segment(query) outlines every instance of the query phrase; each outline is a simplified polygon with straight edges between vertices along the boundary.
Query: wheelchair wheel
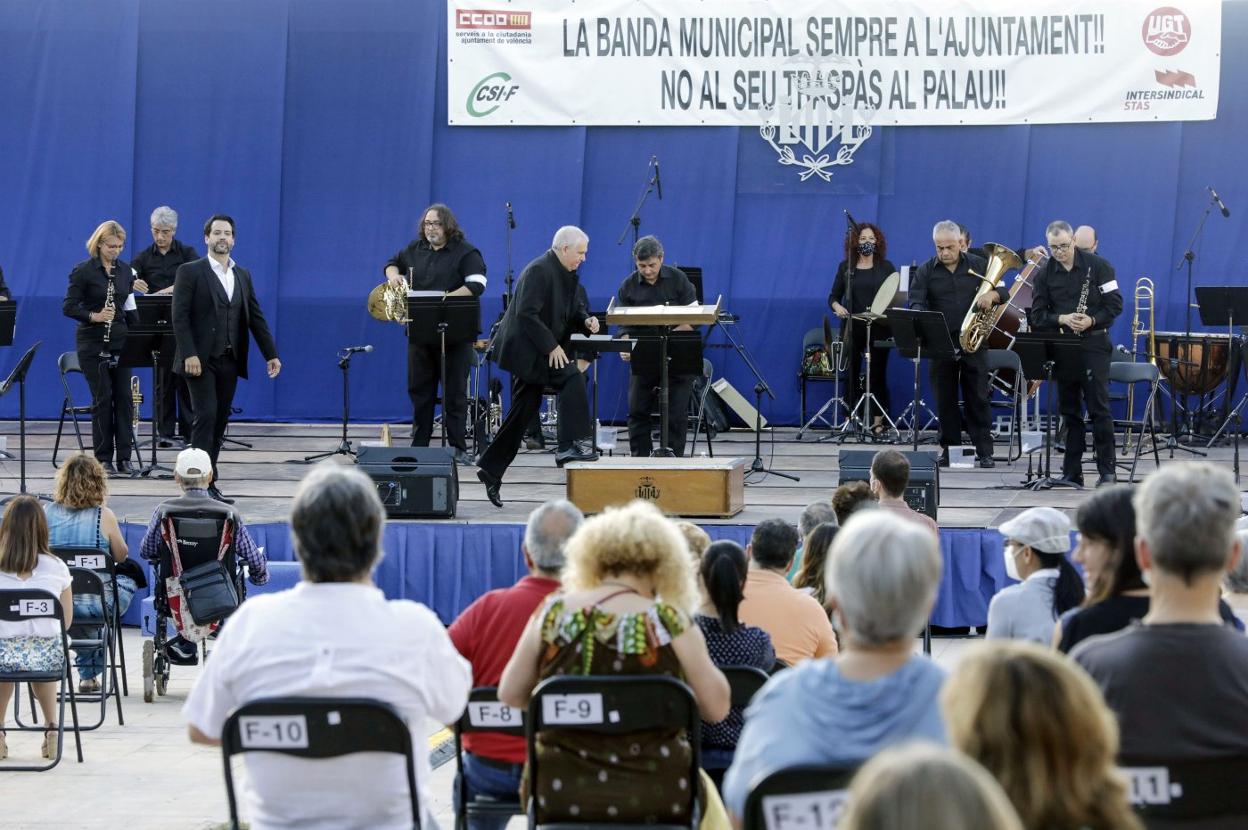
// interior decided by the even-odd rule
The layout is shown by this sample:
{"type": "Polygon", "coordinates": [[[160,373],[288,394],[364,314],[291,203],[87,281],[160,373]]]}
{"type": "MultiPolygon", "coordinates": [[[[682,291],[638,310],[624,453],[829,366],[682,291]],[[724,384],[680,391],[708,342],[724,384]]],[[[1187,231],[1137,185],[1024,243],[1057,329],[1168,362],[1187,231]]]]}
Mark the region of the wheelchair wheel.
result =
{"type": "Polygon", "coordinates": [[[154,664],[155,647],[153,640],[145,640],[143,645],[142,664],[143,688],[143,698],[145,703],[152,703],[155,685],[154,664]]]}
{"type": "Polygon", "coordinates": [[[170,672],[170,664],[166,656],[162,652],[156,656],[154,677],[155,683],[155,691],[160,696],[165,696],[170,672]]]}

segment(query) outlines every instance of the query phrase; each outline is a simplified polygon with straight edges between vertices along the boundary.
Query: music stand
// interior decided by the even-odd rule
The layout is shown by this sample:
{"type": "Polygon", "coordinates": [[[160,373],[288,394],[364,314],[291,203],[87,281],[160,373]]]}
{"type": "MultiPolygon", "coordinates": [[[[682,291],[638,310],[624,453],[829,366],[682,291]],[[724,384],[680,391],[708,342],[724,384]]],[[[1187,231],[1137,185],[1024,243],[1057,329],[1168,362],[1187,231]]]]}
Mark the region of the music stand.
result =
{"type": "Polygon", "coordinates": [[[630,363],[633,371],[652,372],[657,368],[660,379],[660,430],[661,436],[658,450],[653,454],[657,457],[671,457],[675,454],[667,444],[669,430],[670,374],[696,376],[702,374],[703,351],[701,333],[696,331],[675,331],[665,327],[657,331],[640,333],[636,336],[637,346],[633,349],[630,363]]]}
{"type": "Polygon", "coordinates": [[[446,403],[446,345],[474,339],[480,332],[480,305],[477,296],[451,296],[439,291],[409,291],[408,296],[408,336],[410,342],[426,345],[438,345],[440,352],[440,375],[442,386],[443,421],[441,431],[441,446],[447,446],[446,403]]]}
{"type": "Polygon", "coordinates": [[[913,451],[918,452],[920,392],[919,365],[922,358],[951,360],[956,357],[956,350],[948,330],[944,313],[937,311],[923,311],[891,307],[886,313],[899,352],[902,356],[912,360],[914,368],[913,389],[913,413],[911,427],[913,451]]]}
{"type": "MultiPolygon", "coordinates": [[[[0,346],[12,346],[15,330],[17,302],[13,300],[0,300],[0,346]]],[[[13,459],[17,457],[6,451],[0,451],[0,458],[13,459]]]]}
{"type": "Polygon", "coordinates": [[[157,452],[162,396],[156,386],[159,375],[159,354],[166,336],[172,337],[172,295],[135,295],[136,309],[139,321],[130,325],[120,358],[120,365],[138,368],[148,366],[152,368],[152,412],[150,420],[151,442],[139,442],[137,434],[132,437],[135,450],[139,462],[137,476],[170,479],[174,471],[158,462],[157,452]],[[141,448],[150,443],[150,462],[145,468],[142,462],[141,448]]]}
{"type": "Polygon", "coordinates": [[[1014,350],[1019,356],[1023,377],[1016,379],[1016,383],[1025,384],[1029,378],[1043,380],[1048,387],[1048,417],[1045,421],[1045,452],[1042,469],[1037,479],[1023,482],[1024,489],[1038,490],[1056,487],[1071,487],[1082,490],[1082,484],[1051,476],[1052,426],[1054,415],[1054,368],[1059,361],[1078,358],[1083,340],[1076,335],[1057,332],[1019,332],[1015,334],[1014,350]]]}
{"type": "MultiPolygon", "coordinates": [[[[1223,287],[1196,287],[1195,292],[1200,311],[1201,322],[1207,326],[1226,326],[1228,334],[1228,351],[1236,346],[1234,328],[1238,319],[1240,326],[1248,324],[1248,288],[1225,286],[1223,287]]],[[[1223,422],[1207,444],[1207,448],[1211,448],[1231,424],[1232,418],[1239,419],[1248,397],[1247,392],[1232,410],[1229,405],[1229,394],[1226,400],[1227,412],[1223,422]]],[[[1233,379],[1237,380],[1237,375],[1229,375],[1227,382],[1229,391],[1233,379]]],[[[1235,432],[1236,444],[1238,441],[1238,428],[1235,432]]]]}
{"type": "MultiPolygon", "coordinates": [[[[19,492],[0,499],[0,504],[6,504],[18,495],[27,495],[26,477],[26,377],[36,352],[42,341],[36,341],[19,360],[8,377],[0,385],[0,398],[8,393],[15,383],[19,388],[19,449],[20,453],[19,468],[19,492]]],[[[41,494],[33,494],[38,500],[53,501],[49,496],[41,494]]]]}

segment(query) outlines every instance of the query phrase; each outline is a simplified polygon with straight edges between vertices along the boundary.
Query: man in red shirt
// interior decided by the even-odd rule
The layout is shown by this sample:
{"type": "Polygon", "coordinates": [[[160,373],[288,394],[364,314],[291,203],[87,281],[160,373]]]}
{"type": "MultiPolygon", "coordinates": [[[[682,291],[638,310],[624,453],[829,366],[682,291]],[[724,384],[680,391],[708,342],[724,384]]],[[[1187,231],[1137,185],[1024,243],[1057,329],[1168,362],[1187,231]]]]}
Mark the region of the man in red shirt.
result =
{"type": "MultiPolygon", "coordinates": [[[[565,563],[564,546],[583,521],[583,515],[575,505],[565,500],[551,500],[530,513],[521,550],[529,573],[512,587],[488,592],[467,607],[449,628],[449,635],[457,650],[472,665],[473,687],[496,686],[528,621],[549,595],[560,588],[560,573],[565,563]]],[[[466,775],[468,796],[473,799],[477,794],[514,799],[518,793],[526,751],[524,738],[490,733],[465,734],[462,775],[466,775]]],[[[506,817],[473,816],[469,823],[470,830],[500,830],[508,822],[506,817]]]]}

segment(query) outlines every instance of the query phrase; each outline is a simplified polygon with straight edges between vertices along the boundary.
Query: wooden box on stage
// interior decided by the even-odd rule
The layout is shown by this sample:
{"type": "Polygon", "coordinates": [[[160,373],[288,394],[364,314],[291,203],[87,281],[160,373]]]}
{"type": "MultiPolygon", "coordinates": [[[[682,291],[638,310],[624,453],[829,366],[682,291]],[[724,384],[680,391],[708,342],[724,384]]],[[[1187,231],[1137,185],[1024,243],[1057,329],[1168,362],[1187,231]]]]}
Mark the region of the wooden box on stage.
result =
{"type": "Polygon", "coordinates": [[[587,514],[601,512],[605,507],[624,505],[636,498],[652,502],[667,514],[685,516],[731,517],[744,508],[744,477],[747,460],[740,458],[603,458],[596,462],[567,464],[567,498],[587,514]]]}

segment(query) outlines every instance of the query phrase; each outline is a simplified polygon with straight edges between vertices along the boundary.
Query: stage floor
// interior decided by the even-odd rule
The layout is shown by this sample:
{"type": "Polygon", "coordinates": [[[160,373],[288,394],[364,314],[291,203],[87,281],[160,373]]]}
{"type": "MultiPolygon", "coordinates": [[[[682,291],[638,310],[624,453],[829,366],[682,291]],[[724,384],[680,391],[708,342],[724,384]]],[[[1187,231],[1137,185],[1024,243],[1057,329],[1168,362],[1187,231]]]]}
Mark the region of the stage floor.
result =
{"type": "MultiPolygon", "coordinates": [[[[308,467],[288,462],[337,447],[341,429],[327,424],[282,424],[232,423],[229,437],[254,445],[249,449],[228,443],[220,456],[221,489],[233,498],[249,523],[286,522],[296,485],[308,467]]],[[[763,433],[762,459],[770,468],[801,477],[798,482],[758,473],[747,476],[744,511],[724,520],[698,519],[700,524],[752,525],[765,518],[781,518],[795,522],[806,503],[830,496],[838,481],[838,455],[841,445],[815,440],[826,432],[807,432],[799,442],[793,427],[763,433]]],[[[1010,463],[999,460],[996,469],[942,469],[939,520],[941,527],[993,528],[1024,508],[1042,505],[1073,509],[1086,495],[1070,489],[1035,491],[1017,489],[1028,467],[1026,458],[1010,463]]],[[[530,510],[542,501],[565,495],[565,474],[554,465],[553,452],[521,451],[506,477],[502,491],[505,507],[499,510],[489,503],[473,469],[460,467],[461,489],[457,518],[443,521],[471,524],[524,522],[530,510]]],[[[176,491],[171,481],[119,478],[110,481],[110,504],[123,522],[147,523],[154,505],[176,491]]],[[[32,422],[27,425],[27,491],[50,494],[54,472],[51,461],[56,422],[32,422]]],[[[753,433],[742,430],[720,435],[713,444],[716,457],[754,458],[753,433]]],[[[19,488],[19,463],[16,458],[0,460],[0,489],[11,494],[19,488]]],[[[357,425],[350,432],[352,442],[378,440],[380,425],[357,425]]],[[[6,422],[0,433],[8,436],[8,452],[19,455],[17,422],[6,422]]],[[[1233,461],[1231,447],[1210,449],[1209,459],[1230,469],[1233,461]]],[[[1143,476],[1155,468],[1150,456],[1142,456],[1137,475],[1143,476]]],[[[160,462],[172,468],[176,450],[159,450],[160,462]]],[[[75,444],[72,431],[62,440],[61,456],[75,444]]],[[[1090,455],[1085,460],[1086,478],[1095,481],[1090,455]]],[[[877,449],[878,445],[847,443],[846,449],[877,449]]],[[[395,443],[405,439],[406,427],[395,429],[395,443]]],[[[1002,459],[1007,447],[999,442],[996,455],[1002,459]]],[[[1171,463],[1168,451],[1161,451],[1162,464],[1171,463]]],[[[936,451],[933,444],[920,445],[920,450],[936,451]]],[[[1194,457],[1178,451],[1176,461],[1194,457]]],[[[1054,467],[1060,467],[1060,456],[1054,455],[1054,467]]]]}

